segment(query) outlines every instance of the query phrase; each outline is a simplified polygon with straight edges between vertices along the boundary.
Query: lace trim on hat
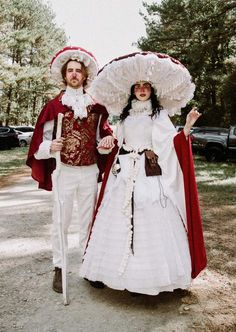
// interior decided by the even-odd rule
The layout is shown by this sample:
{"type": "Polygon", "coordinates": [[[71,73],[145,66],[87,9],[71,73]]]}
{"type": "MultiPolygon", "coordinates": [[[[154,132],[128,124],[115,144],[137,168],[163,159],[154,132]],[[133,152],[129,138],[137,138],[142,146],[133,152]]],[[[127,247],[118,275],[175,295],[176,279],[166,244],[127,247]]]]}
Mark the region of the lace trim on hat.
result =
{"type": "Polygon", "coordinates": [[[147,81],[151,83],[162,107],[167,110],[169,115],[181,114],[180,109],[186,106],[187,102],[193,97],[193,93],[195,89],[195,85],[191,81],[191,77],[189,72],[184,66],[167,56],[154,53],[150,53],[146,55],[138,54],[118,60],[104,66],[103,70],[97,75],[92,84],[90,92],[94,99],[106,107],[109,114],[119,116],[126,105],[130,94],[130,90],[132,85],[139,81],[147,81]]]}

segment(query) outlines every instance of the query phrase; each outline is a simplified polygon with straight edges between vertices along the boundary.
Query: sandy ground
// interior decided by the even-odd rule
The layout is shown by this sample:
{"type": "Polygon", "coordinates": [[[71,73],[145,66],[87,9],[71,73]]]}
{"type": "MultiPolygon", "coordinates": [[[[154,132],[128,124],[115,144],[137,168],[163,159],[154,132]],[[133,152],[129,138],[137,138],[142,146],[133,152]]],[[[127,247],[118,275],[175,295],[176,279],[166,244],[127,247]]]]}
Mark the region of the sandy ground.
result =
{"type": "MultiPolygon", "coordinates": [[[[69,283],[70,305],[64,307],[61,295],[52,291],[51,286],[53,274],[51,262],[50,230],[51,224],[51,194],[37,189],[36,183],[32,181],[27,170],[1,182],[0,195],[0,228],[1,232],[0,251],[1,264],[0,321],[0,331],[53,332],[108,332],[113,331],[126,332],[150,332],[221,331],[236,331],[236,324],[235,313],[236,285],[233,273],[227,273],[219,266],[221,260],[216,261],[217,266],[212,265],[195,280],[189,292],[177,291],[170,293],[162,293],[157,296],[147,296],[131,297],[128,292],[117,291],[106,288],[102,290],[93,288],[84,280],[79,277],[79,270],[81,258],[78,252],[78,235],[75,225],[71,225],[69,241],[70,246],[69,255],[70,264],[69,273],[69,283]]],[[[214,243],[214,233],[217,229],[217,219],[213,227],[207,226],[206,237],[208,251],[214,243]]],[[[229,236],[225,239],[231,246],[235,245],[235,238],[229,236]]],[[[214,263],[214,255],[210,255],[214,263]]]]}

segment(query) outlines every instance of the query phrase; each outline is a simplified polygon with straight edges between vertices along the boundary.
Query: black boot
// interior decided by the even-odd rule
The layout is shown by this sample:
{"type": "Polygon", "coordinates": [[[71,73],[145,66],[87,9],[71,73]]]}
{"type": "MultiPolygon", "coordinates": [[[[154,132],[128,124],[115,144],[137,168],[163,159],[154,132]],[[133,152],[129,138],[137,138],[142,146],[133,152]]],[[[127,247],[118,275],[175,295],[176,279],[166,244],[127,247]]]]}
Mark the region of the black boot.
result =
{"type": "Polygon", "coordinates": [[[55,267],[55,273],[53,279],[53,283],[52,287],[54,291],[58,293],[62,293],[62,272],[61,268],[55,267]]]}
{"type": "Polygon", "coordinates": [[[105,286],[103,282],[97,281],[91,281],[86,278],[83,279],[87,281],[88,281],[92,287],[96,288],[100,288],[101,289],[105,288],[105,286]]]}
{"type": "Polygon", "coordinates": [[[132,298],[133,297],[137,297],[143,295],[141,293],[131,292],[129,292],[132,298]]]}
{"type": "Polygon", "coordinates": [[[89,281],[90,285],[95,288],[101,289],[105,288],[105,286],[103,282],[97,281],[89,281]]]}

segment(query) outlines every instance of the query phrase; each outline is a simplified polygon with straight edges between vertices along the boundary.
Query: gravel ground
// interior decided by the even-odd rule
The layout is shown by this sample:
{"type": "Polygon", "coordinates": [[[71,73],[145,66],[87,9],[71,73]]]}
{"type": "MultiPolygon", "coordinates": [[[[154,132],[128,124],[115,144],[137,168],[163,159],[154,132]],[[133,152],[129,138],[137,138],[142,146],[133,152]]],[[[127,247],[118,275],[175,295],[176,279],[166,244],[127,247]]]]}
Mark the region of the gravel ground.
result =
{"type": "MultiPolygon", "coordinates": [[[[129,293],[110,289],[94,289],[84,280],[79,277],[79,270],[81,258],[78,252],[78,233],[76,227],[72,224],[69,236],[69,285],[70,303],[67,307],[63,305],[62,295],[53,292],[51,288],[53,274],[51,259],[50,229],[51,225],[51,194],[37,189],[36,183],[31,179],[27,171],[9,180],[0,190],[0,205],[1,209],[0,220],[1,239],[0,246],[1,270],[0,332],[11,332],[16,331],[37,332],[108,332],[112,331],[127,332],[215,331],[236,331],[235,311],[236,287],[235,280],[232,275],[217,272],[213,269],[204,271],[194,282],[189,292],[177,290],[172,293],[165,292],[155,296],[145,296],[131,297],[129,293]]],[[[235,244],[235,239],[228,240],[235,244]]]]}

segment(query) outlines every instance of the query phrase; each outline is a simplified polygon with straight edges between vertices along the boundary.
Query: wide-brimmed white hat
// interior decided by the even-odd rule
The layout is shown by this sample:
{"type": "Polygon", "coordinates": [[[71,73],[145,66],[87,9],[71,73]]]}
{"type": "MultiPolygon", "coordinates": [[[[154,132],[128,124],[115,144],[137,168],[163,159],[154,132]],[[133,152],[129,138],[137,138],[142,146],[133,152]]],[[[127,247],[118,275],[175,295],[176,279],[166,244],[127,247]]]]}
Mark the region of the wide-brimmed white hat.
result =
{"type": "Polygon", "coordinates": [[[177,60],[165,54],[150,52],[137,52],[114,59],[101,69],[91,85],[90,92],[97,102],[103,104],[111,115],[119,115],[127,104],[128,99],[130,94],[131,86],[137,82],[142,81],[147,81],[151,83],[159,100],[161,105],[168,111],[169,115],[180,114],[181,108],[186,106],[187,102],[193,98],[195,86],[192,82],[189,71],[177,60]]]}
{"type": "Polygon", "coordinates": [[[58,52],[56,54],[52,59],[50,68],[53,79],[58,82],[62,82],[61,67],[69,60],[75,60],[79,61],[83,63],[87,69],[88,73],[87,83],[85,87],[89,87],[91,83],[96,76],[98,71],[98,65],[96,59],[91,52],[89,52],[83,48],[74,46],[69,46],[71,47],[66,47],[61,50],[58,52]]]}

